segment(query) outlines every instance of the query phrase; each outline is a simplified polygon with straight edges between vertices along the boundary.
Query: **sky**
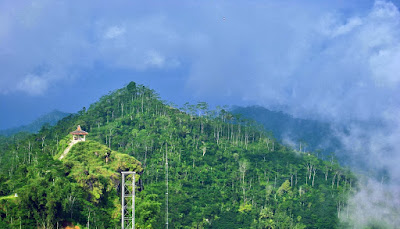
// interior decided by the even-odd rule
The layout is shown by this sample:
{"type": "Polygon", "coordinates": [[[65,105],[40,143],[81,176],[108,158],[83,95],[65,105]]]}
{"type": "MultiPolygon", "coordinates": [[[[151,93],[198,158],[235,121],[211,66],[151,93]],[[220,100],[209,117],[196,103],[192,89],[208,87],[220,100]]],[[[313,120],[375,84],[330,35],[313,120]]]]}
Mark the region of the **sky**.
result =
{"type": "MultiPolygon", "coordinates": [[[[5,0],[0,2],[0,97],[1,115],[0,129],[26,124],[43,114],[55,109],[67,112],[75,112],[96,101],[99,97],[132,81],[149,86],[159,92],[162,98],[179,105],[185,102],[205,101],[217,105],[244,105],[257,104],[273,108],[282,109],[299,116],[318,115],[318,118],[351,118],[358,115],[371,116],[371,110],[365,111],[365,100],[360,97],[374,95],[367,93],[371,88],[378,91],[384,99],[391,92],[383,93],[387,88],[386,84],[399,83],[384,67],[372,69],[383,73],[382,80],[374,76],[379,73],[363,67],[377,65],[399,52],[386,50],[398,43],[398,9],[390,2],[356,1],[270,1],[171,1],[164,3],[149,1],[145,4],[139,1],[115,1],[111,4],[106,1],[58,1],[42,0],[14,2],[5,0]],[[352,99],[346,103],[338,103],[344,96],[352,99]],[[338,114],[341,109],[350,109],[346,115],[338,114]],[[360,110],[352,106],[356,102],[363,106],[360,110]],[[379,16],[379,10],[390,11],[379,16]],[[372,29],[376,26],[381,27],[377,32],[372,29]],[[377,82],[384,86],[376,87],[377,82]],[[369,33],[374,33],[372,40],[369,33]]],[[[391,70],[398,70],[395,63],[387,63],[391,70]]],[[[383,104],[379,103],[372,108],[378,108],[383,104]]]]}
{"type": "Polygon", "coordinates": [[[120,88],[133,81],[156,90],[164,100],[180,105],[186,102],[206,101],[211,105],[259,105],[291,114],[296,117],[310,118],[349,126],[349,133],[337,133],[354,160],[365,163],[374,169],[386,169],[389,175],[386,184],[375,180],[367,180],[361,190],[353,199],[354,204],[352,218],[361,224],[369,217],[378,215],[392,225],[400,222],[393,215],[393,204],[400,206],[400,149],[398,144],[400,137],[400,21],[399,1],[346,0],[324,1],[317,0],[301,1],[288,0],[204,1],[134,1],[130,0],[102,1],[47,0],[25,1],[0,1],[0,111],[0,129],[26,124],[43,114],[56,109],[67,112],[75,112],[89,105],[108,92],[120,88]],[[373,129],[357,124],[379,121],[380,125],[373,129]],[[368,204],[359,206],[360,200],[365,200],[368,204]]]}

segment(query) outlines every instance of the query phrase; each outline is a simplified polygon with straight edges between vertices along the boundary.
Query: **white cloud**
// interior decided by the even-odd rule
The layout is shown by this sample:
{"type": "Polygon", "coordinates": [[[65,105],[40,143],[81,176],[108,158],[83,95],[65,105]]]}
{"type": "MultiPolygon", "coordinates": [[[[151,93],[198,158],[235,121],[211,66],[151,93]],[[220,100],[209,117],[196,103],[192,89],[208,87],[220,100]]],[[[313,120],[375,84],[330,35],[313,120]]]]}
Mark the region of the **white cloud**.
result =
{"type": "Polygon", "coordinates": [[[234,92],[235,98],[246,99],[245,103],[255,103],[269,107],[281,107],[296,116],[319,118],[340,121],[359,119],[365,120],[380,117],[378,110],[383,110],[393,105],[386,100],[400,87],[398,70],[400,39],[400,28],[397,15],[399,10],[390,2],[377,2],[367,11],[350,14],[341,14],[334,10],[317,10],[307,5],[303,5],[299,8],[281,6],[252,8],[244,15],[242,9],[238,9],[233,6],[225,6],[230,14],[225,17],[230,19],[223,24],[209,23],[207,28],[199,26],[199,29],[204,29],[207,39],[196,52],[196,57],[188,81],[188,86],[196,95],[211,98],[234,92]],[[278,12],[274,7],[281,7],[278,12]],[[284,15],[291,15],[290,19],[284,15]]]}
{"type": "Polygon", "coordinates": [[[379,51],[374,55],[370,58],[369,62],[371,71],[374,78],[378,85],[389,87],[396,87],[400,82],[400,44],[396,44],[394,47],[390,47],[379,51]]]}
{"type": "Polygon", "coordinates": [[[17,89],[31,95],[37,96],[38,95],[43,95],[44,93],[47,89],[49,85],[48,80],[42,77],[30,74],[30,75],[25,76],[19,83],[18,82],[17,89]]]}
{"type": "Polygon", "coordinates": [[[388,17],[397,20],[399,20],[399,12],[397,8],[392,2],[383,0],[376,0],[374,4],[374,8],[370,15],[375,18],[380,18],[387,19],[388,17]]]}
{"type": "Polygon", "coordinates": [[[338,22],[333,18],[327,18],[324,26],[329,28],[322,29],[325,33],[333,38],[350,32],[359,26],[362,25],[362,21],[359,17],[356,17],[348,19],[348,22],[344,24],[338,24],[338,22]],[[329,27],[334,27],[332,28],[329,27]]]}
{"type": "Polygon", "coordinates": [[[370,178],[365,182],[360,182],[361,186],[360,191],[356,193],[354,197],[350,201],[349,208],[350,208],[348,216],[346,207],[341,215],[341,220],[348,221],[354,224],[354,228],[369,228],[373,222],[381,226],[385,226],[385,228],[397,228],[400,223],[399,214],[400,216],[400,204],[399,200],[400,192],[399,186],[394,186],[391,184],[384,184],[385,180],[379,182],[370,178]]]}
{"type": "Polygon", "coordinates": [[[124,35],[126,31],[124,27],[116,26],[111,26],[113,27],[109,27],[105,33],[104,36],[107,39],[113,39],[124,35]]]}
{"type": "Polygon", "coordinates": [[[146,57],[144,62],[146,66],[150,66],[159,67],[159,68],[164,66],[165,62],[165,58],[159,53],[156,51],[152,50],[152,51],[147,52],[146,57]]]}
{"type": "Polygon", "coordinates": [[[60,84],[63,80],[80,74],[81,69],[92,69],[94,64],[101,64],[113,69],[123,69],[144,71],[153,68],[173,68],[179,66],[179,57],[174,49],[178,46],[177,36],[168,20],[157,11],[151,12],[146,5],[126,1],[122,4],[112,4],[96,2],[97,10],[93,11],[93,2],[84,3],[77,1],[58,1],[38,0],[31,3],[15,3],[11,1],[4,3],[0,3],[0,6],[5,13],[0,16],[0,36],[1,40],[0,53],[1,74],[0,83],[0,94],[21,92],[27,86],[23,83],[26,75],[41,75],[34,72],[43,65],[49,66],[47,71],[57,73],[46,76],[48,81],[52,83],[43,88],[42,93],[46,93],[46,89],[60,84]],[[75,7],[68,7],[71,3],[75,7]]]}

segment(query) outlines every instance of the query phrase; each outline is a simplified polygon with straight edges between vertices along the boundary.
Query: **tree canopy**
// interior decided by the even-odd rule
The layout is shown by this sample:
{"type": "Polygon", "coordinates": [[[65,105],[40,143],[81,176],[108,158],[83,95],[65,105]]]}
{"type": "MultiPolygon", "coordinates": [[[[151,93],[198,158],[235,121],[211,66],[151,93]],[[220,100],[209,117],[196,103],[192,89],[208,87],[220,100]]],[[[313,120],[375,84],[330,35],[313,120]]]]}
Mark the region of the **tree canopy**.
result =
{"type": "Polygon", "coordinates": [[[210,110],[206,102],[194,105],[186,104],[181,110],[161,101],[154,91],[131,81],[127,86],[102,97],[88,108],[62,119],[57,125],[43,128],[39,133],[0,139],[0,225],[5,224],[11,227],[53,228],[66,223],[70,223],[84,227],[89,224],[99,228],[118,228],[120,224],[120,172],[130,170],[138,171],[136,228],[164,228],[167,219],[171,228],[335,228],[342,226],[339,218],[344,216],[348,193],[352,190],[356,181],[354,175],[333,161],[324,161],[311,154],[296,151],[280,144],[258,124],[222,109],[210,110]],[[64,159],[59,162],[58,157],[66,148],[71,138],[68,133],[74,130],[78,124],[89,133],[88,141],[76,144],[64,159]],[[169,191],[168,220],[166,216],[166,161],[168,157],[168,185],[169,191]],[[10,198],[14,193],[18,193],[18,197],[10,198]]]}

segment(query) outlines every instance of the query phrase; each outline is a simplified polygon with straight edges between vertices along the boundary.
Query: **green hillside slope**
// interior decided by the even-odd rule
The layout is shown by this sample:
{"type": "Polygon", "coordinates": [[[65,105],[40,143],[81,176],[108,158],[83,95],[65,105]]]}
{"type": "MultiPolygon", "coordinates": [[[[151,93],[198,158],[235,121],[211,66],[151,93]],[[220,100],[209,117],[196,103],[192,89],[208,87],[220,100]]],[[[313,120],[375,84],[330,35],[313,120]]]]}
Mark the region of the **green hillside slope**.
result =
{"type": "MultiPolygon", "coordinates": [[[[0,213],[6,213],[2,218],[3,225],[8,225],[12,228],[22,226],[26,228],[52,228],[56,225],[68,224],[72,222],[82,224],[86,221],[96,221],[98,226],[107,228],[119,223],[121,207],[118,191],[121,177],[120,171],[136,171],[138,180],[142,171],[140,162],[128,155],[113,151],[97,142],[89,141],[76,143],[69,153],[61,162],[47,154],[34,153],[31,161],[17,166],[17,170],[10,175],[10,180],[5,180],[4,174],[1,187],[2,194],[9,192],[17,193],[18,197],[11,199],[0,199],[0,213]]],[[[142,204],[139,199],[138,204],[142,204]]]]}
{"type": "MultiPolygon", "coordinates": [[[[300,119],[279,111],[274,111],[258,106],[250,106],[248,107],[233,107],[231,112],[235,114],[239,114],[246,118],[255,120],[264,126],[265,130],[273,133],[273,134],[280,142],[289,143],[299,151],[317,151],[321,157],[329,158],[329,157],[333,152],[337,156],[340,162],[344,164],[348,163],[346,156],[344,153],[344,148],[338,138],[332,133],[333,129],[331,124],[314,120],[300,119]]],[[[345,129],[340,132],[346,133],[345,129]]]]}
{"type": "Polygon", "coordinates": [[[40,133],[26,137],[8,139],[2,144],[1,159],[0,196],[8,196],[19,190],[33,189],[31,179],[42,183],[46,198],[27,206],[7,200],[0,200],[0,222],[27,225],[55,225],[59,222],[68,221],[84,225],[89,221],[91,226],[100,228],[119,227],[118,215],[119,189],[116,179],[119,170],[136,169],[140,175],[138,183],[137,228],[164,228],[167,220],[170,228],[337,228],[340,224],[339,217],[345,217],[344,211],[348,194],[356,182],[354,177],[348,170],[341,168],[335,161],[323,161],[307,153],[300,153],[278,143],[252,121],[241,119],[222,109],[214,111],[208,110],[207,104],[187,105],[180,109],[173,108],[160,100],[155,92],[143,86],[131,82],[127,87],[115,91],[103,97],[87,109],[82,109],[77,115],[64,118],[56,126],[42,129],[40,133]],[[56,157],[66,148],[69,132],[74,130],[78,124],[89,133],[88,142],[76,144],[61,162],[56,157]],[[106,163],[103,155],[110,152],[116,158],[106,163]],[[73,194],[79,201],[72,204],[67,194],[73,194]],[[168,174],[168,209],[166,205],[166,178],[168,174]],[[44,214],[37,216],[32,212],[43,209],[44,214]],[[64,184],[58,191],[57,179],[64,184]],[[134,159],[128,156],[133,156],[141,162],[126,162],[134,159]],[[124,168],[120,163],[127,163],[124,168]]]}

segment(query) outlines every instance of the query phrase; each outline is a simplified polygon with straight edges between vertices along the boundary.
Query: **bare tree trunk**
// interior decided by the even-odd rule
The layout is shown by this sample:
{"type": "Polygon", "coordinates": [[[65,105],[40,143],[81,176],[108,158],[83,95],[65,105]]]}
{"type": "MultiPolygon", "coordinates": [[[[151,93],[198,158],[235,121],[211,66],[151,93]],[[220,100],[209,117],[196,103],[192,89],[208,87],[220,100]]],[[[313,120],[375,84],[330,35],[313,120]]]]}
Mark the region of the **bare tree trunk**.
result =
{"type": "Polygon", "coordinates": [[[88,213],[89,211],[88,215],[87,224],[87,228],[90,229],[90,214],[91,212],[89,208],[88,209],[88,213]]]}
{"type": "Polygon", "coordinates": [[[293,174],[291,174],[291,187],[293,187],[293,174]]]}
{"type": "Polygon", "coordinates": [[[42,151],[44,151],[44,143],[46,136],[44,136],[40,139],[42,139],[42,151]]]}
{"type": "Polygon", "coordinates": [[[143,101],[144,103],[143,99],[143,96],[142,94],[141,106],[141,110],[143,114],[143,104],[144,106],[143,101]]]}
{"type": "Polygon", "coordinates": [[[325,180],[327,181],[329,170],[329,169],[326,165],[325,170],[326,168],[325,173],[325,180]]]}
{"type": "Polygon", "coordinates": [[[317,169],[313,168],[313,176],[312,183],[312,187],[314,187],[314,182],[315,178],[316,170],[317,169]]]}
{"type": "Polygon", "coordinates": [[[335,182],[335,180],[336,176],[338,172],[336,171],[333,177],[332,182],[332,190],[335,182]]]}

